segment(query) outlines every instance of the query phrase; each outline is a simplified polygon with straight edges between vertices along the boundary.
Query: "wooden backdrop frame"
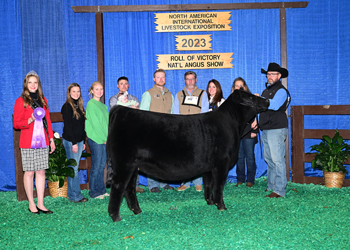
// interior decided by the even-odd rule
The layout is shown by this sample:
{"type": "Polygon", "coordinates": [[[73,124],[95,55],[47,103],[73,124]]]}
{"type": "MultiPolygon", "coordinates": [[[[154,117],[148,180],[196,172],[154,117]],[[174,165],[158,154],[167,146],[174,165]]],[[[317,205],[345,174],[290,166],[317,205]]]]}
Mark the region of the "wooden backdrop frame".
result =
{"type": "MultiPolygon", "coordinates": [[[[126,5],[104,6],[71,6],[75,13],[95,13],[96,27],[97,64],[98,81],[102,83],[105,88],[104,50],[103,27],[103,12],[149,12],[172,11],[177,11],[224,10],[262,9],[280,9],[280,39],[281,61],[281,66],[287,69],[287,43],[286,20],[286,8],[305,8],[308,6],[308,2],[304,1],[302,2],[272,2],[250,3],[226,3],[204,4],[187,4],[165,5],[126,5]]],[[[287,179],[290,180],[289,151],[289,136],[288,134],[285,142],[286,152],[285,158],[287,171],[287,179]]],[[[287,78],[282,79],[282,84],[288,89],[287,78]]],[[[105,102],[104,95],[100,101],[105,102]]],[[[286,113],[288,117],[288,109],[286,113]]]]}
{"type": "MultiPolygon", "coordinates": [[[[280,9],[280,38],[281,60],[281,66],[287,69],[287,43],[286,20],[286,8],[305,8],[308,6],[308,2],[302,1],[304,2],[273,2],[251,3],[227,3],[205,4],[189,4],[167,5],[126,5],[104,6],[72,6],[73,11],[76,13],[95,13],[96,29],[97,63],[97,69],[98,79],[105,87],[104,47],[103,30],[103,12],[149,12],[170,11],[174,11],[227,10],[258,9],[280,9]]],[[[13,130],[14,147],[15,155],[16,180],[17,192],[17,199],[20,201],[27,199],[24,188],[23,181],[23,174],[21,156],[19,146],[20,130],[13,130]]],[[[88,182],[85,184],[81,184],[81,189],[89,189],[89,172],[91,165],[91,159],[89,156],[86,160],[80,161],[79,168],[88,170],[88,182]]],[[[286,158],[287,178],[290,179],[289,172],[289,141],[288,136],[285,143],[286,147],[286,158]]],[[[57,112],[58,113],[50,113],[51,121],[53,122],[63,122],[61,114],[57,112]]],[[[286,78],[282,80],[282,84],[287,88],[288,86],[286,78]]],[[[49,195],[48,189],[45,189],[45,196],[49,195]]],[[[104,95],[100,101],[105,102],[104,95]]],[[[36,197],[36,192],[34,189],[34,197],[36,197]]],[[[88,152],[88,146],[86,143],[87,150],[88,152]]],[[[288,110],[286,112],[288,116],[288,110]]]]}

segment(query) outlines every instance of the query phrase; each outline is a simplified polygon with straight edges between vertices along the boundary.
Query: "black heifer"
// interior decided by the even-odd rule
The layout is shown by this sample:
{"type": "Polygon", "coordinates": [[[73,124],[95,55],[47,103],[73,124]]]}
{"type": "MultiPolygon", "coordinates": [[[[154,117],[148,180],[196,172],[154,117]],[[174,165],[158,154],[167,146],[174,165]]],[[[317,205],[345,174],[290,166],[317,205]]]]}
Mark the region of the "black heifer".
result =
{"type": "Polygon", "coordinates": [[[141,213],[135,191],[135,186],[138,170],[157,179],[172,181],[182,181],[199,175],[203,175],[204,191],[205,199],[209,205],[215,204],[220,211],[226,209],[223,199],[223,189],[229,170],[237,161],[240,138],[241,134],[246,124],[259,112],[266,110],[270,104],[267,100],[242,91],[234,91],[222,105],[216,111],[195,115],[174,115],[143,111],[117,106],[110,111],[109,130],[107,145],[107,153],[114,168],[114,174],[111,189],[108,211],[114,222],[121,220],[119,212],[124,194],[129,208],[136,214],[141,213]]]}

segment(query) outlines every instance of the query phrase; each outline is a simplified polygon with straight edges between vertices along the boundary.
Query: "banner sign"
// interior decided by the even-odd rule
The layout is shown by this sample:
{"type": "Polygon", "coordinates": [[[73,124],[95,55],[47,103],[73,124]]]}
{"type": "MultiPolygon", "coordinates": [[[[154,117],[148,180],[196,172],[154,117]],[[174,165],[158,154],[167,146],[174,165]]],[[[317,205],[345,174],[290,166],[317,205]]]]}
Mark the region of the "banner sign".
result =
{"type": "Polygon", "coordinates": [[[231,27],[228,25],[232,22],[229,19],[231,15],[230,14],[231,12],[187,12],[183,13],[155,13],[156,32],[182,32],[205,31],[220,31],[231,30],[231,27]]]}
{"type": "Polygon", "coordinates": [[[162,69],[167,70],[193,69],[208,69],[229,68],[233,68],[233,64],[231,64],[233,58],[230,57],[234,54],[232,53],[207,53],[203,54],[170,54],[158,55],[157,61],[159,62],[157,66],[162,69]]]}
{"type": "Polygon", "coordinates": [[[177,42],[176,46],[176,50],[183,51],[205,50],[212,50],[210,41],[212,41],[211,37],[211,33],[210,35],[184,35],[174,36],[176,37],[175,41],[177,42]]]}

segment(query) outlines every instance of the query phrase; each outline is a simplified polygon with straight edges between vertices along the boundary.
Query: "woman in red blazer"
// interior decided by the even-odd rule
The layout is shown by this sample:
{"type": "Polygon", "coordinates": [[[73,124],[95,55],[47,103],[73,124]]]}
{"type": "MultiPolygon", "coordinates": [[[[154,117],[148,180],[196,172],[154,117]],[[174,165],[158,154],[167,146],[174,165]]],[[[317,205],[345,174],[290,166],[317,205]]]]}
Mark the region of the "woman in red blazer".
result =
{"type": "Polygon", "coordinates": [[[49,144],[51,148],[51,154],[55,149],[54,139],[47,101],[43,94],[40,79],[36,72],[30,71],[23,80],[23,88],[21,96],[16,100],[14,108],[14,113],[13,128],[21,130],[20,143],[19,145],[21,150],[22,162],[24,174],[24,186],[29,203],[29,210],[31,213],[38,214],[41,212],[47,214],[53,213],[44,206],[45,174],[45,169],[48,169],[49,144]],[[35,204],[33,196],[33,185],[34,173],[37,193],[37,205],[35,204]]]}

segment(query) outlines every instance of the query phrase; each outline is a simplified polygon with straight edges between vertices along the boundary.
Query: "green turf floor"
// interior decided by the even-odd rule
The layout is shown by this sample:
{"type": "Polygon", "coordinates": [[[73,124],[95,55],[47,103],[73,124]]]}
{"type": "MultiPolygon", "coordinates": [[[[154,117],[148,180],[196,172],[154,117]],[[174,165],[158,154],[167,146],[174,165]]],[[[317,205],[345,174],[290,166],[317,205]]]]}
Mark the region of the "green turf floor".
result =
{"type": "MultiPolygon", "coordinates": [[[[224,196],[227,211],[220,211],[214,206],[209,206],[205,203],[203,192],[196,192],[194,186],[184,192],[166,191],[151,194],[145,186],[146,192],[137,195],[142,213],[135,216],[128,208],[124,199],[120,212],[122,221],[114,223],[108,215],[108,198],[103,200],[91,199],[86,203],[78,204],[72,203],[64,198],[45,197],[45,205],[55,213],[51,215],[36,215],[28,213],[28,201],[17,202],[16,192],[0,192],[0,249],[350,249],[350,188],[332,189],[316,185],[305,185],[288,183],[286,198],[265,198],[266,178],[259,178],[253,187],[249,188],[244,185],[237,187],[233,183],[225,185],[224,196]]],[[[87,190],[82,193],[89,198],[87,190]]]]}

